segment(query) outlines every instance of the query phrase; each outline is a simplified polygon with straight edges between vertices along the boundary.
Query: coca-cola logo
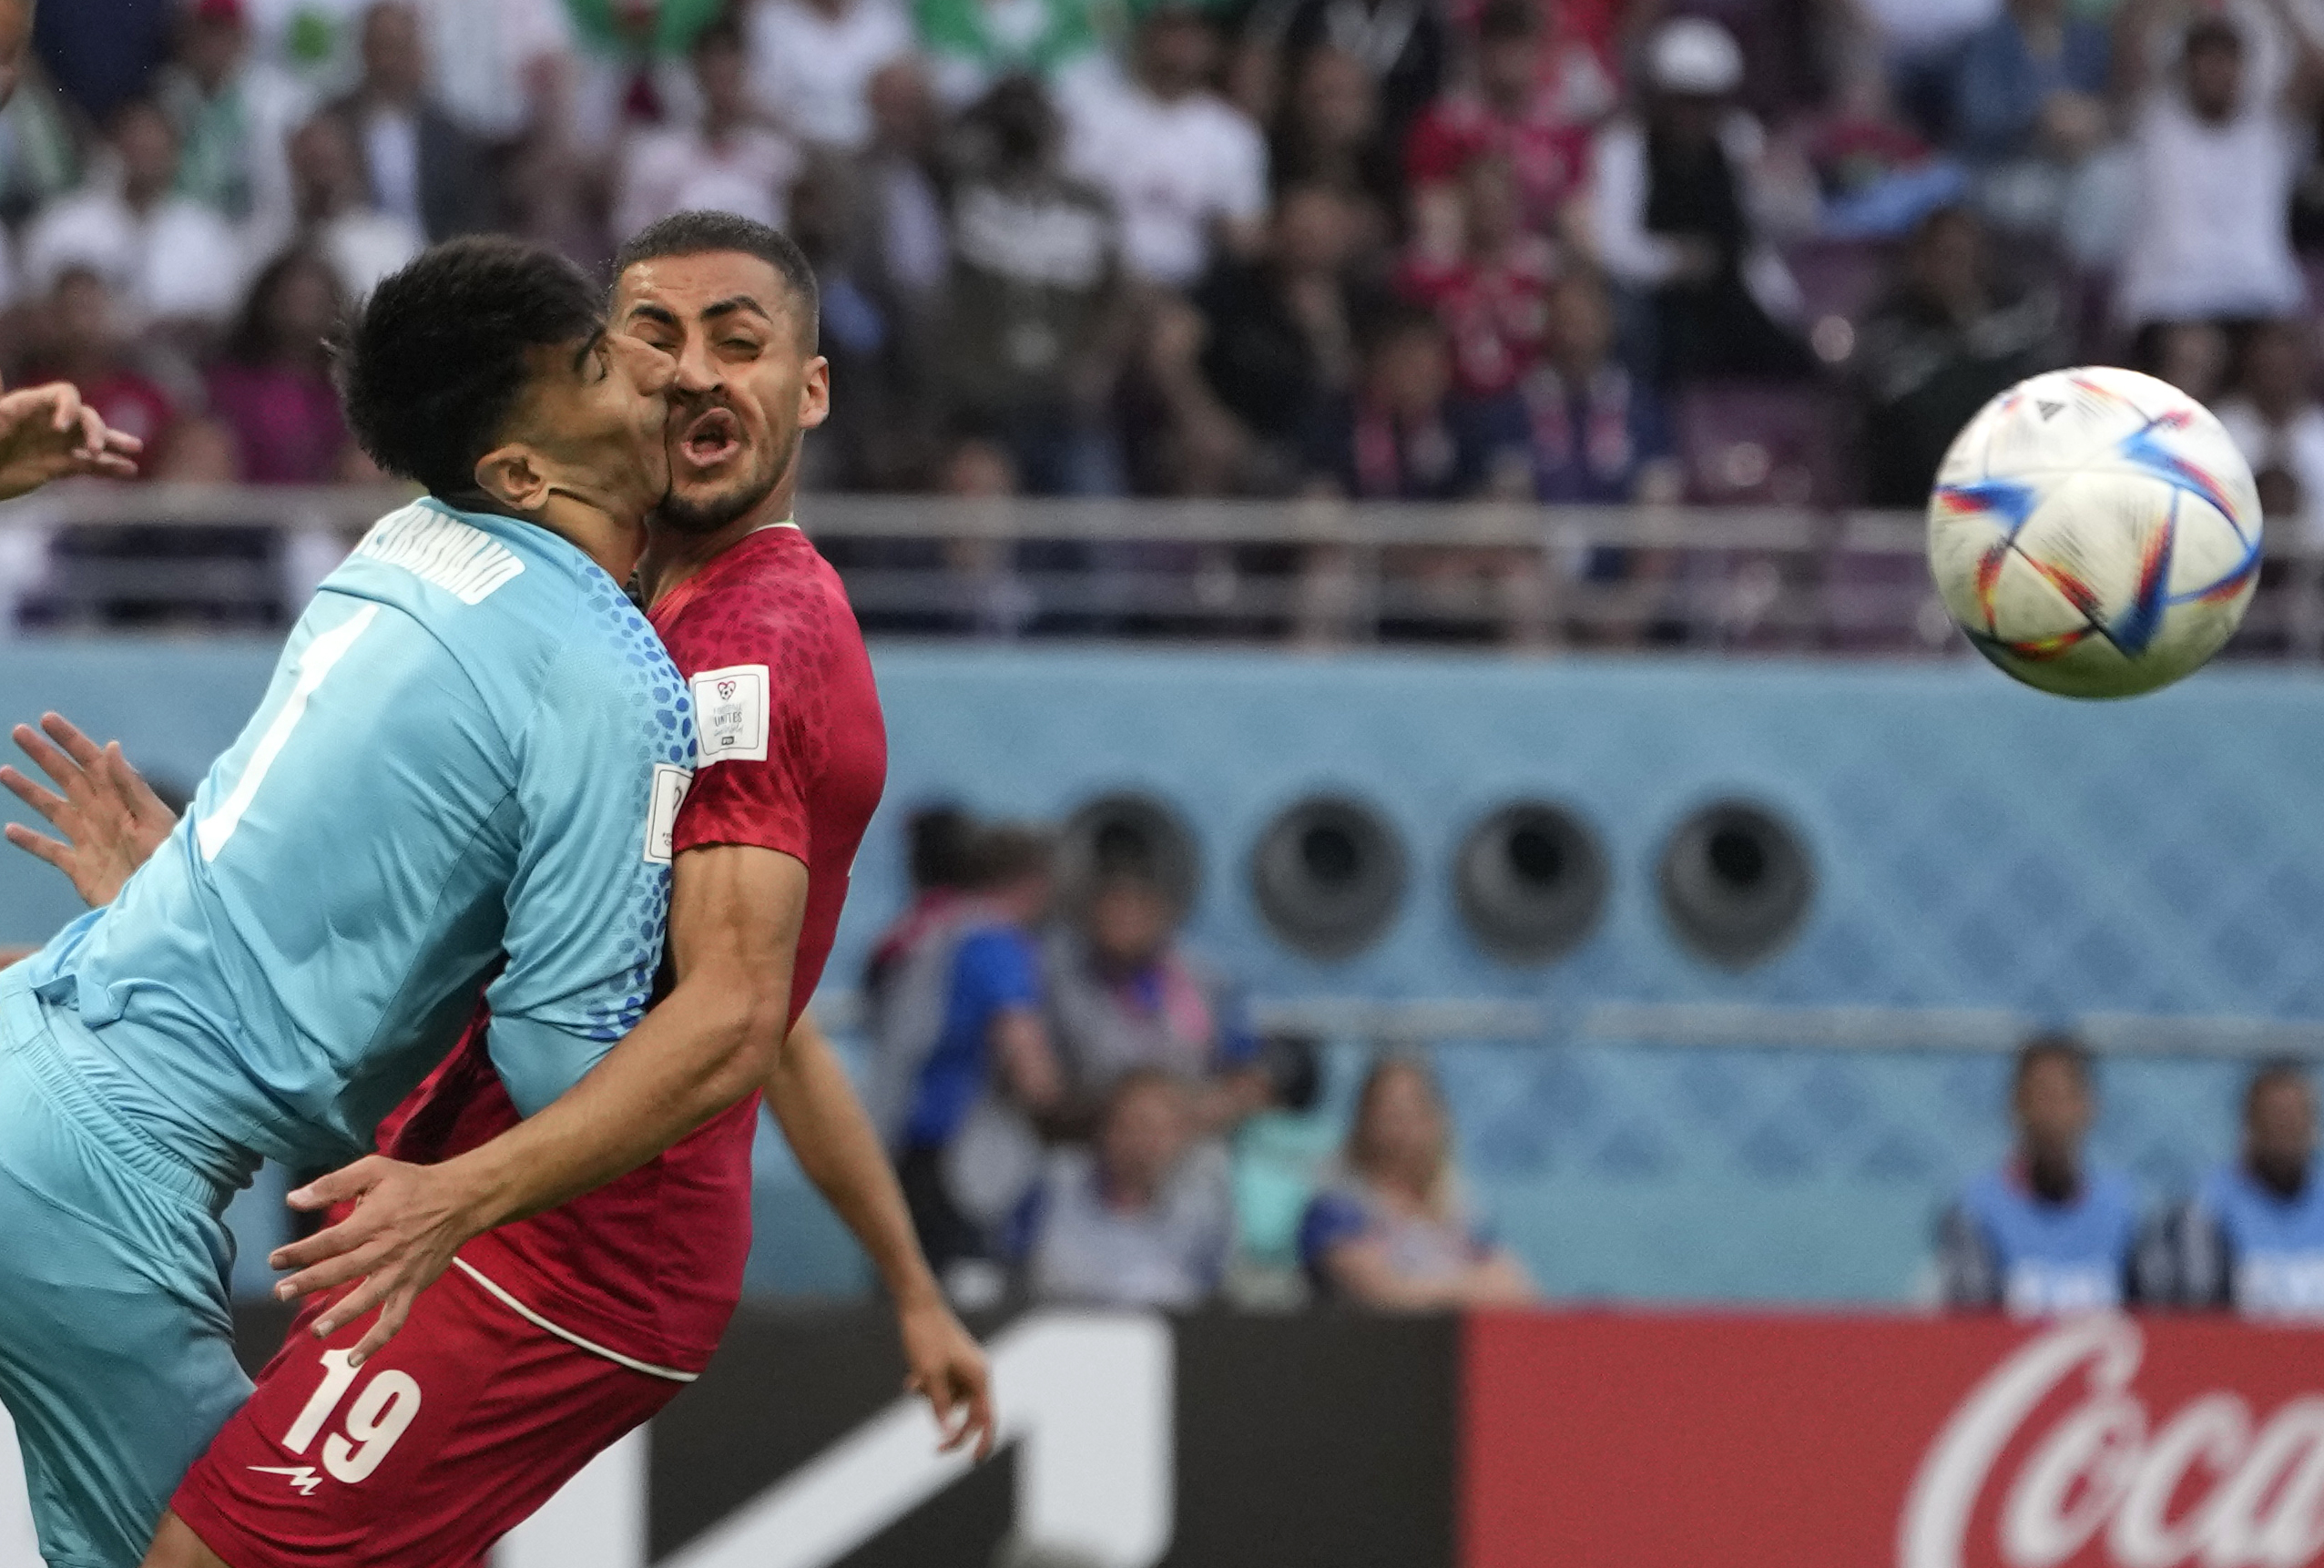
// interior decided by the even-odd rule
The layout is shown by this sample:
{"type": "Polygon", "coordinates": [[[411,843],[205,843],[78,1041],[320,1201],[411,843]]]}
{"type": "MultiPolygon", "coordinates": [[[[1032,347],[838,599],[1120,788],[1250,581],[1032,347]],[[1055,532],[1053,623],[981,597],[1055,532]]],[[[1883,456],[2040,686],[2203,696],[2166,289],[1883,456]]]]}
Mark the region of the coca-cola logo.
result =
{"type": "Polygon", "coordinates": [[[2324,1560],[2324,1396],[2292,1398],[2261,1421],[2243,1396],[2230,1391],[2206,1391],[2158,1422],[2132,1385],[2146,1355],[2146,1338],[2135,1321],[2112,1315],[2070,1319],[2032,1339],[1988,1376],[1955,1411],[1923,1459],[1907,1500],[1897,1543],[1899,1568],[1962,1568],[1996,1560],[2011,1568],[2057,1568],[2095,1547],[2120,1568],[2305,1568],[2324,1560]],[[1989,1519],[1995,1534],[1989,1550],[1972,1550],[1972,1532],[1989,1519]],[[2028,1427],[2077,1395],[2079,1400],[2039,1431],[2028,1427]],[[2018,1456],[2011,1473],[1996,1473],[2010,1456],[2018,1456]]]}

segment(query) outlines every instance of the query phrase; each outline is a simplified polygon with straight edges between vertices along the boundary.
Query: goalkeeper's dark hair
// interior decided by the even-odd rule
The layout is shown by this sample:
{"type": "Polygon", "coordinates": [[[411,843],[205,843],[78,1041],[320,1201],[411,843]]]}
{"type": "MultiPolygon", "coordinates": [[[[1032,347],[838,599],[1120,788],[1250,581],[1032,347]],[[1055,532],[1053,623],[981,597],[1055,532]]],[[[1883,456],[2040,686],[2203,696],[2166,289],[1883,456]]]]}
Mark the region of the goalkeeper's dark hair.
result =
{"type": "Polygon", "coordinates": [[[436,245],[380,282],[343,330],[336,345],[339,381],[351,430],[362,448],[384,471],[413,480],[446,500],[474,494],[477,461],[498,446],[531,378],[528,350],[586,340],[603,329],[601,296],[580,270],[549,250],[504,238],[473,237],[436,245]]]}
{"type": "Polygon", "coordinates": [[[783,280],[800,332],[801,351],[814,353],[820,341],[820,290],[811,263],[795,242],[772,227],[730,212],[690,209],[656,221],[627,240],[618,250],[614,264],[617,280],[637,263],[666,258],[680,258],[720,252],[735,252],[752,256],[770,264],[783,280]]]}

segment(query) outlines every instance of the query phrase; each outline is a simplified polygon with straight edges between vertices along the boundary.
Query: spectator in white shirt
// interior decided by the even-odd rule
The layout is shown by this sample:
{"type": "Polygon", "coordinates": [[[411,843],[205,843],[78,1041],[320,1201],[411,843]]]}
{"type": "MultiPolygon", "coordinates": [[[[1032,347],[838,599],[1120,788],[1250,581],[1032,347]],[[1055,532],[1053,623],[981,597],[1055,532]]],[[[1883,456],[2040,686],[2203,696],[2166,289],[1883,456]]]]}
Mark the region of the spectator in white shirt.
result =
{"type": "Polygon", "coordinates": [[[220,324],[239,305],[248,265],[242,248],[227,222],[203,204],[172,193],[179,158],[177,137],[167,117],[150,100],[134,99],[117,109],[109,124],[107,164],[84,189],[58,199],[35,218],[23,249],[27,284],[35,294],[46,296],[67,269],[79,265],[94,272],[112,290],[134,321],[220,324]]]}
{"type": "Polygon", "coordinates": [[[481,147],[435,99],[430,83],[427,48],[419,11],[405,0],[380,0],[365,13],[362,31],[362,75],[354,91],[333,107],[354,128],[367,165],[372,201],[376,207],[414,224],[433,241],[497,227],[499,199],[481,147]]]}
{"type": "MultiPolygon", "coordinates": [[[[2293,314],[2305,305],[2306,286],[2288,238],[2288,212],[2324,76],[2324,53],[2287,16],[2283,33],[2299,47],[2300,62],[2279,96],[2261,93],[2248,72],[2245,35],[2223,15],[2201,15],[2186,29],[2180,58],[2168,84],[2144,95],[2131,137],[2135,176],[2134,241],[2124,260],[2117,296],[2117,314],[2134,330],[2172,321],[2271,319],[2293,314]]],[[[2125,72],[2136,73],[2144,52],[2135,47],[2118,50],[2125,72]]],[[[2125,18],[2132,37],[2142,5],[2125,18]]]]}
{"type": "Polygon", "coordinates": [[[385,276],[416,257],[426,245],[425,236],[410,220],[371,206],[365,168],[351,127],[341,116],[326,112],[311,118],[293,134],[289,147],[294,194],[295,225],[270,242],[254,249],[254,253],[278,253],[301,237],[330,263],[347,300],[361,300],[385,276]]]}
{"type": "Polygon", "coordinates": [[[1132,274],[1171,289],[1183,289],[1203,275],[1218,246],[1243,257],[1258,252],[1268,209],[1268,152],[1261,134],[1247,115],[1212,92],[1208,85],[1217,62],[1218,40],[1208,16],[1172,0],[1166,0],[1141,21],[1137,39],[1135,79],[1117,93],[1080,96],[1066,102],[1072,122],[1066,160],[1071,170],[1110,194],[1123,221],[1125,260],[1132,274]]]}
{"type": "Polygon", "coordinates": [[[2240,388],[2234,396],[2217,405],[2215,411],[2257,477],[2270,524],[2288,522],[2300,530],[2310,543],[2324,541],[2324,411],[2313,391],[2309,326],[2300,321],[2268,324],[2255,331],[2247,343],[2240,388]]]}
{"type": "Polygon", "coordinates": [[[771,119],[802,140],[836,151],[861,151],[872,137],[873,124],[869,100],[872,81],[879,72],[912,54],[913,34],[910,18],[897,0],[764,0],[743,12],[750,55],[751,87],[758,104],[771,119]]]}
{"type": "Polygon", "coordinates": [[[778,132],[755,121],[747,85],[747,57],[741,29],[723,18],[704,29],[692,46],[692,66],[703,108],[698,126],[635,130],[624,153],[617,185],[614,219],[617,234],[625,237],[678,211],[700,209],[729,211],[779,229],[787,226],[788,192],[802,169],[798,147],[778,132]]]}
{"type": "Polygon", "coordinates": [[[1093,1147],[1053,1154],[1045,1176],[1014,1222],[1032,1293],[1038,1298],[1115,1307],[1183,1308],[1198,1306],[1217,1291],[1233,1240],[1232,1206],[1223,1145],[1196,1142],[1187,1089],[1161,1070],[1140,1067],[1120,1078],[1108,1096],[1093,1147]]]}
{"type": "Polygon", "coordinates": [[[311,108],[307,91],[278,67],[251,57],[250,33],[241,0],[199,0],[184,18],[177,60],[162,76],[158,100],[179,133],[182,149],[178,185],[182,193],[206,202],[231,221],[281,225],[290,206],[290,182],[285,148],[289,135],[311,108]]]}

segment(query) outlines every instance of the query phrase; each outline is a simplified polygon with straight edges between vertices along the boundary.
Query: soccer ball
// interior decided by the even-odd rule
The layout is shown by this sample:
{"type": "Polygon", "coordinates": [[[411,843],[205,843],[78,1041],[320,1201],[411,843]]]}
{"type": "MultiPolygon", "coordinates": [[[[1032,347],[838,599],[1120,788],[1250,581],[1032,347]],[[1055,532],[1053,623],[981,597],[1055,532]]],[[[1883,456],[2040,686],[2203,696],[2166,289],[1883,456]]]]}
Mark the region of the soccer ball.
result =
{"type": "Polygon", "coordinates": [[[2220,423],[2198,403],[2165,382],[2125,370],[2094,367],[2036,375],[1996,397],[1958,435],[1942,463],[1930,507],[1929,559],[1944,606],[1984,657],[2016,679],[2045,691],[2078,697],[2123,697],[2156,689],[2195,671],[2224,645],[2244,617],[2259,573],[2262,515],[2250,471],[2220,423]]]}

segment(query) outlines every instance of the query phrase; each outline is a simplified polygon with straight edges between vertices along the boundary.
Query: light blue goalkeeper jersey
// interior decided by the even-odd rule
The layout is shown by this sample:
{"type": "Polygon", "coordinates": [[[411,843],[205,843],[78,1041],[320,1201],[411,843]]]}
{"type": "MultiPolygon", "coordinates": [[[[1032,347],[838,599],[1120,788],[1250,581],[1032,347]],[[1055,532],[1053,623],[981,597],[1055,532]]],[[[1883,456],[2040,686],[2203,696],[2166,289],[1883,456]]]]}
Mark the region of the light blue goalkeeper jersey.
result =
{"type": "Polygon", "coordinates": [[[376,1124],[444,1055],[490,976],[491,1054],[518,1107],[529,1115],[572,1085],[642,1016],[663,947],[673,821],[695,751],[686,690],[647,621],[585,554],[545,530],[424,500],[382,520],[321,589],[290,636],[262,706],[204,781],[186,819],[111,906],[73,924],[31,962],[37,993],[87,1026],[59,1033],[82,1078],[217,1180],[240,1185],[262,1156],[301,1170],[333,1166],[368,1151],[376,1124]]]}

